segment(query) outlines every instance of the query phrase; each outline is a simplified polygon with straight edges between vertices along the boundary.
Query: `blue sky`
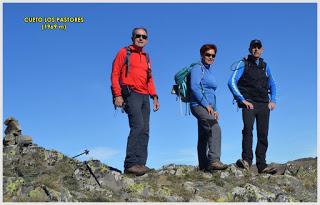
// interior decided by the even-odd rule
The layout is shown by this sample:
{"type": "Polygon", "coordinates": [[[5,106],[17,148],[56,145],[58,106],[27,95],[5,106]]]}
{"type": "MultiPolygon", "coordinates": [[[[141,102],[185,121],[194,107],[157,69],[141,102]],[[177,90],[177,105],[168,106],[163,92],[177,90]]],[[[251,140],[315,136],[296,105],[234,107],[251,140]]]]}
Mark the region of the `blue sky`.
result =
{"type": "MultiPolygon", "coordinates": [[[[267,161],[281,163],[304,157],[316,157],[317,151],[317,3],[311,3],[180,3],[127,3],[123,4],[109,3],[51,3],[41,4],[3,3],[3,120],[12,115],[21,123],[23,134],[32,136],[35,143],[48,149],[55,149],[71,157],[86,149],[90,149],[90,155],[79,159],[97,159],[109,165],[122,170],[127,138],[129,131],[127,116],[119,111],[115,111],[111,101],[110,82],[111,64],[119,49],[131,43],[130,37],[133,27],[144,26],[149,30],[149,44],[145,47],[151,57],[156,87],[160,100],[160,111],[151,113],[148,166],[158,168],[169,163],[197,165],[197,126],[195,117],[181,115],[178,101],[170,92],[174,82],[173,76],[180,68],[199,60],[199,48],[206,43],[213,43],[217,45],[218,51],[214,66],[216,78],[218,82],[217,101],[222,133],[222,161],[231,164],[241,157],[242,126],[241,113],[232,102],[232,96],[227,87],[227,82],[231,74],[230,65],[248,54],[248,46],[250,41],[255,38],[261,39],[265,50],[262,57],[268,62],[277,85],[278,100],[276,109],[271,112],[267,161]],[[84,17],[84,23],[65,23],[68,30],[41,30],[42,23],[24,23],[24,17],[74,17],[84,17]]],[[[254,148],[257,140],[254,136],[254,148]]]]}

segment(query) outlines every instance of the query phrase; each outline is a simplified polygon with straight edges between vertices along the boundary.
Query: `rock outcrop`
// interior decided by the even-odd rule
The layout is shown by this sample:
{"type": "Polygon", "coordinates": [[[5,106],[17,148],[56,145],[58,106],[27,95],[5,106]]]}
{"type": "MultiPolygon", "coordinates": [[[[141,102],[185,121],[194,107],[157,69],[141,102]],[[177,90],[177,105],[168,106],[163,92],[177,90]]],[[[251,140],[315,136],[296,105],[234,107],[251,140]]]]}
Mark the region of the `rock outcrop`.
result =
{"type": "Polygon", "coordinates": [[[86,161],[82,162],[54,150],[48,150],[38,146],[22,136],[19,124],[13,119],[5,125],[12,126],[4,131],[7,138],[4,142],[3,153],[3,202],[10,202],[317,202],[317,158],[305,158],[281,164],[272,163],[272,166],[277,167],[279,171],[276,175],[258,174],[254,165],[249,171],[240,169],[233,164],[229,165],[228,169],[211,173],[199,171],[196,166],[168,164],[157,170],[153,170],[140,177],[122,174],[119,170],[106,165],[97,160],[86,161]],[[24,143],[20,143],[16,140],[19,135],[21,139],[25,139],[24,143]]]}
{"type": "Polygon", "coordinates": [[[14,118],[12,117],[8,117],[4,122],[4,123],[7,127],[5,130],[5,136],[3,142],[4,145],[17,145],[15,144],[22,145],[28,145],[32,144],[32,137],[24,135],[22,135],[22,130],[21,130],[19,122],[14,118]]]}
{"type": "Polygon", "coordinates": [[[139,177],[128,175],[124,175],[119,171],[96,160],[83,162],[70,158],[59,152],[42,148],[35,145],[24,146],[14,145],[4,146],[3,155],[3,201],[8,202],[97,202],[103,201],[108,202],[155,202],[252,202],[317,202],[317,158],[308,158],[292,161],[285,164],[272,164],[278,168],[279,173],[275,175],[257,174],[256,169],[246,171],[231,164],[227,170],[208,173],[198,171],[197,167],[191,166],[170,164],[139,177]]]}

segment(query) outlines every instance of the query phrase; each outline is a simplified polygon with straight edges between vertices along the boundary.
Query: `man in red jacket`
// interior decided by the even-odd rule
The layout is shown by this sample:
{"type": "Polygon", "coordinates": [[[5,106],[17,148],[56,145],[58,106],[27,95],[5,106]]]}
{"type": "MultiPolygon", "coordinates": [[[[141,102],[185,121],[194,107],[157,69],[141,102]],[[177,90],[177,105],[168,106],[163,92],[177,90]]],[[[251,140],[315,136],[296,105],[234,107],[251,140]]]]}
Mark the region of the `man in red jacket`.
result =
{"type": "Polygon", "coordinates": [[[151,64],[148,54],[143,49],[148,42],[148,36],[146,28],[134,28],[131,37],[133,44],[125,48],[120,49],[113,62],[111,75],[112,91],[115,106],[123,108],[128,115],[130,130],[127,143],[126,155],[124,165],[125,173],[130,173],[139,176],[144,174],[150,169],[145,166],[147,159],[147,152],[149,137],[149,130],[150,108],[149,95],[153,100],[153,110],[157,111],[160,105],[158,99],[151,70],[151,64]]]}

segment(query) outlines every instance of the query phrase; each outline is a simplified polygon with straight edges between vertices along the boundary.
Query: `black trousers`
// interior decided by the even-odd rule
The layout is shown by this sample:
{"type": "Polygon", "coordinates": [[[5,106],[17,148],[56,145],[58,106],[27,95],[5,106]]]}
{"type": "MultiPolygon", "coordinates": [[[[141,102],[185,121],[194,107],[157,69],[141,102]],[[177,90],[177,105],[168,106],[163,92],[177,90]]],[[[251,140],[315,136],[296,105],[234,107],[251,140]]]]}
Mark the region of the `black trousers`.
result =
{"type": "Polygon", "coordinates": [[[254,109],[250,110],[242,107],[242,114],[243,122],[244,126],[242,132],[243,137],[242,144],[242,159],[246,160],[252,166],[253,154],[252,150],[253,136],[253,126],[256,119],[257,139],[257,144],[255,152],[256,158],[256,165],[259,170],[263,170],[267,166],[266,161],[266,154],[268,146],[268,138],[267,140],[268,133],[269,121],[270,111],[268,107],[268,103],[253,103],[254,109]]]}
{"type": "Polygon", "coordinates": [[[125,100],[125,110],[128,115],[129,124],[130,128],[130,131],[127,142],[126,155],[124,163],[124,168],[126,169],[132,166],[137,165],[145,165],[147,160],[148,152],[149,130],[150,108],[150,104],[149,95],[137,93],[132,91],[129,96],[125,100]]]}

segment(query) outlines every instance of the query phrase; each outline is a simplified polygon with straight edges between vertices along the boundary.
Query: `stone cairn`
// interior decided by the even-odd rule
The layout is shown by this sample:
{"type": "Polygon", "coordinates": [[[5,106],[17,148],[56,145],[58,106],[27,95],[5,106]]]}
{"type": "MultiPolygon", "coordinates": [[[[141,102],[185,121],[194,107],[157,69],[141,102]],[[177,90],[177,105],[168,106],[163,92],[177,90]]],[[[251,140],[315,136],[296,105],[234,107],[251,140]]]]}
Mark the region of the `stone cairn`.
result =
{"type": "Polygon", "coordinates": [[[22,131],[18,122],[15,118],[11,117],[8,117],[4,122],[5,125],[7,126],[5,130],[5,137],[3,141],[4,145],[6,146],[10,145],[14,145],[27,146],[32,145],[32,136],[22,135],[22,131]]]}

